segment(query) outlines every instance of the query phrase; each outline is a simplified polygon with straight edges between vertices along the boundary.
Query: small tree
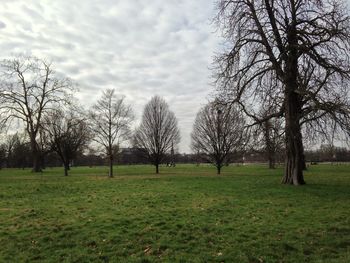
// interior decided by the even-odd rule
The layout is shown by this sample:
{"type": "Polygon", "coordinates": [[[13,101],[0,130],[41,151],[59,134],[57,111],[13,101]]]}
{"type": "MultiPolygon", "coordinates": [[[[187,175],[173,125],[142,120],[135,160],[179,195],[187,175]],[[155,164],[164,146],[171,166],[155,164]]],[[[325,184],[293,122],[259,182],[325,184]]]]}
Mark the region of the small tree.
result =
{"type": "Polygon", "coordinates": [[[146,105],[143,114],[141,123],[135,133],[134,140],[135,146],[144,149],[150,162],[156,167],[156,173],[159,174],[159,165],[164,159],[166,153],[170,151],[172,146],[176,146],[180,141],[180,133],[177,124],[177,120],[174,113],[170,111],[167,102],[158,96],[154,96],[146,105]]]}
{"type": "Polygon", "coordinates": [[[99,144],[102,145],[108,158],[109,164],[109,177],[113,177],[113,173],[114,149],[115,145],[119,145],[122,141],[128,139],[130,132],[130,125],[134,118],[131,106],[125,103],[124,97],[118,97],[115,93],[115,89],[108,89],[103,92],[101,97],[91,109],[89,113],[90,124],[93,135],[93,140],[99,144]]]}
{"type": "Polygon", "coordinates": [[[217,170],[217,174],[221,174],[221,168],[230,161],[229,158],[233,152],[243,150],[246,138],[244,130],[245,121],[242,115],[235,108],[227,106],[217,106],[213,103],[210,103],[198,112],[193,128],[193,131],[191,135],[192,141],[192,149],[196,152],[200,152],[205,158],[216,166],[217,170]]]}
{"type": "Polygon", "coordinates": [[[88,144],[90,137],[89,131],[85,119],[81,117],[76,116],[74,112],[70,110],[67,114],[61,110],[56,110],[51,112],[45,119],[44,123],[45,125],[46,136],[47,142],[51,150],[57,153],[62,162],[64,166],[64,175],[68,177],[68,172],[70,169],[70,165],[79,152],[83,150],[86,145],[88,144]]]}
{"type": "MultiPolygon", "coordinates": [[[[272,118],[265,121],[260,124],[261,125],[256,125],[252,127],[252,131],[251,142],[250,141],[251,148],[265,155],[268,162],[269,169],[275,169],[276,159],[278,158],[277,154],[284,156],[283,148],[284,144],[284,134],[283,123],[282,119],[276,118],[272,118]]],[[[266,115],[266,112],[263,114],[266,115]]]]}
{"type": "Polygon", "coordinates": [[[38,142],[40,135],[40,131],[42,128],[42,121],[45,114],[53,108],[58,108],[70,98],[69,93],[72,88],[71,81],[66,78],[62,78],[56,75],[52,68],[51,64],[43,60],[33,57],[19,57],[14,59],[2,60],[0,64],[1,77],[0,86],[0,113],[2,116],[2,122],[7,123],[11,120],[15,119],[23,121],[27,133],[30,141],[33,161],[33,172],[41,172],[41,162],[40,158],[41,154],[40,148],[38,142]]]}

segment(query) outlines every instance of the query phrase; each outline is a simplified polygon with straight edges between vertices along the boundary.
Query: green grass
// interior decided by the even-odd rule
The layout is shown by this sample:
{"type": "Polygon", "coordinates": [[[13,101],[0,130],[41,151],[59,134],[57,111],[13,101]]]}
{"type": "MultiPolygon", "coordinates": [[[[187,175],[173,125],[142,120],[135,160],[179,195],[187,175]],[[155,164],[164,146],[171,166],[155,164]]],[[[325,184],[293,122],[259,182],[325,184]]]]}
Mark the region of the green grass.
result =
{"type": "Polygon", "coordinates": [[[282,169],[270,170],[263,166],[238,166],[224,167],[222,176],[216,176],[214,167],[209,166],[179,165],[175,168],[161,167],[161,175],[155,175],[152,166],[119,166],[115,168],[116,178],[107,179],[107,169],[103,167],[90,168],[84,167],[72,168],[70,177],[64,177],[62,168],[47,169],[43,174],[33,174],[28,170],[3,169],[0,173],[0,262],[350,262],[350,166],[319,165],[310,167],[305,176],[307,185],[298,187],[280,185],[282,169]]]}

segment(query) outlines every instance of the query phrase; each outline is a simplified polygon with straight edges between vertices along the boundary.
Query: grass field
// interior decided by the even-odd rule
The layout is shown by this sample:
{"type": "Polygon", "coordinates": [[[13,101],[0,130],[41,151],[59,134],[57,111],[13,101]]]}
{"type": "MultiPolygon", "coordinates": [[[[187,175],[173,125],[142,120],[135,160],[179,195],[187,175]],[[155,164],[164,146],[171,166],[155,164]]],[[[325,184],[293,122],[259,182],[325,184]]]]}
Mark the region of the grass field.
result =
{"type": "Polygon", "coordinates": [[[161,167],[161,175],[155,175],[152,166],[116,166],[116,178],[107,179],[107,168],[72,168],[70,177],[64,177],[62,168],[47,169],[43,174],[33,174],[28,170],[17,170],[5,169],[0,171],[0,262],[278,262],[350,262],[350,166],[319,165],[310,167],[305,176],[307,186],[298,187],[280,185],[282,169],[270,170],[263,166],[238,166],[224,167],[222,176],[216,176],[214,167],[208,166],[179,165],[175,168],[161,167]]]}

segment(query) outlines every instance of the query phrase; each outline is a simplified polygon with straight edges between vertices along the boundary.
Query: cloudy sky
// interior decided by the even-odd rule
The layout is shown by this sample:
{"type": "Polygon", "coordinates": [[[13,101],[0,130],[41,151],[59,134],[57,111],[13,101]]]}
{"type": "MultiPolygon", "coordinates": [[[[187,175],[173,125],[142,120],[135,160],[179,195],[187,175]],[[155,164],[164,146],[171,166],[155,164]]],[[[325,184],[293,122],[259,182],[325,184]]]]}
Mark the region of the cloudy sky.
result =
{"type": "Polygon", "coordinates": [[[210,22],[215,12],[213,0],[151,0],[86,0],[82,1],[62,0],[0,0],[0,57],[5,58],[18,53],[25,53],[52,60],[56,71],[71,77],[79,86],[79,97],[83,106],[91,106],[105,88],[115,88],[117,92],[126,96],[128,102],[132,104],[139,122],[145,103],[155,94],[163,96],[177,116],[182,137],[180,152],[189,152],[191,128],[197,111],[208,100],[208,94],[213,91],[210,67],[214,51],[219,47],[219,38],[210,22]]]}

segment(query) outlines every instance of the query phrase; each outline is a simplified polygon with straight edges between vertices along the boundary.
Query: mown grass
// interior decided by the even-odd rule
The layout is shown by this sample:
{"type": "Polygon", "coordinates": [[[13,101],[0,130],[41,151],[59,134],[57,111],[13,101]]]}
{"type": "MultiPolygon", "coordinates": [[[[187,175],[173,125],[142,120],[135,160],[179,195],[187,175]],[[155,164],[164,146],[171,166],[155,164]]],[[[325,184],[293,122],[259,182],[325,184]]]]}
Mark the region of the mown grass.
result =
{"type": "Polygon", "coordinates": [[[300,187],[280,185],[282,169],[270,170],[260,165],[224,167],[222,176],[216,176],[214,167],[209,166],[179,165],[175,168],[161,167],[161,175],[155,175],[152,166],[119,166],[115,169],[117,176],[108,180],[106,167],[85,167],[73,168],[69,177],[64,178],[62,168],[47,169],[41,174],[33,174],[28,170],[5,169],[0,172],[0,262],[350,262],[350,166],[319,165],[310,167],[305,176],[308,185],[300,187]]]}

